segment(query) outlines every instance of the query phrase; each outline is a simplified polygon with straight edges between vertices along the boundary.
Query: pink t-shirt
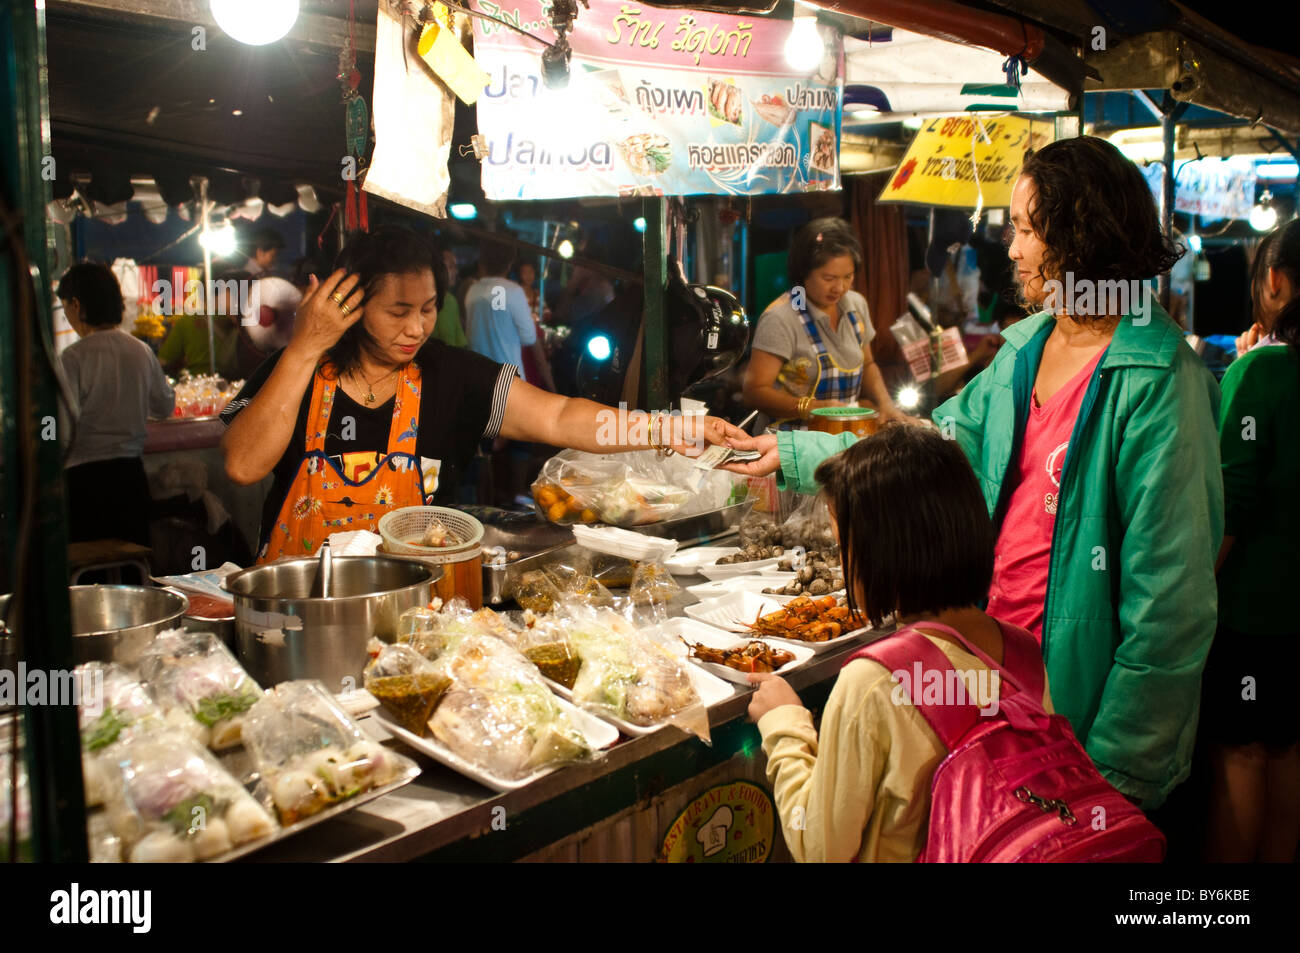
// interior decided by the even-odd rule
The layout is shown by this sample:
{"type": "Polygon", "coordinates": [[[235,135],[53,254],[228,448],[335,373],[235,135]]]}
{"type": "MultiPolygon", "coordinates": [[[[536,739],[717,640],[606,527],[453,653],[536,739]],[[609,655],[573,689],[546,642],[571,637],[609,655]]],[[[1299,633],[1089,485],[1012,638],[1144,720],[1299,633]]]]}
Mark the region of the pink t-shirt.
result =
{"type": "Polygon", "coordinates": [[[1104,349],[1042,406],[1033,395],[1017,465],[1010,476],[1015,482],[996,544],[994,571],[986,614],[1026,628],[1041,642],[1043,609],[1047,589],[1051,544],[1062,469],[1070,438],[1090,379],[1104,349]]]}

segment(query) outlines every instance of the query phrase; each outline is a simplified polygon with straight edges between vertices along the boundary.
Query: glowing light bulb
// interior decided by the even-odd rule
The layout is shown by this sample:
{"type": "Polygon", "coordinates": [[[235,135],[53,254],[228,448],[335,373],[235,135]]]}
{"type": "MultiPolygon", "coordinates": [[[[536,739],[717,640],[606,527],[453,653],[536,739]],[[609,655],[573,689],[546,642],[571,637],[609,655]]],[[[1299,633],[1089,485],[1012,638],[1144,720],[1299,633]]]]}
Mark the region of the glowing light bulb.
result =
{"type": "Polygon", "coordinates": [[[814,14],[797,14],[793,19],[791,32],[785,44],[784,51],[788,64],[793,68],[802,72],[811,72],[820,64],[824,49],[823,41],[817,29],[817,20],[814,14]]]}
{"type": "Polygon", "coordinates": [[[1249,214],[1249,223],[1254,230],[1261,232],[1271,231],[1276,226],[1277,220],[1277,211],[1272,205],[1261,202],[1253,207],[1249,214]]]}
{"type": "Polygon", "coordinates": [[[600,334],[591,338],[588,342],[587,349],[590,355],[595,359],[601,361],[607,360],[612,353],[611,344],[607,336],[600,334]]]}
{"type": "Polygon", "coordinates": [[[236,249],[236,232],[231,223],[227,222],[200,233],[199,239],[200,245],[219,257],[229,257],[236,249]]]}
{"type": "Polygon", "coordinates": [[[909,410],[916,408],[919,404],[920,396],[918,389],[912,386],[906,386],[900,390],[895,400],[901,408],[909,410]]]}
{"type": "Polygon", "coordinates": [[[574,253],[574,246],[570,240],[566,239],[560,242],[556,249],[557,253],[564,259],[568,259],[572,257],[574,253]]]}
{"type": "Polygon", "coordinates": [[[247,45],[260,46],[278,41],[288,33],[296,21],[299,11],[299,0],[211,0],[210,6],[213,18],[223,31],[232,38],[247,45]]]}

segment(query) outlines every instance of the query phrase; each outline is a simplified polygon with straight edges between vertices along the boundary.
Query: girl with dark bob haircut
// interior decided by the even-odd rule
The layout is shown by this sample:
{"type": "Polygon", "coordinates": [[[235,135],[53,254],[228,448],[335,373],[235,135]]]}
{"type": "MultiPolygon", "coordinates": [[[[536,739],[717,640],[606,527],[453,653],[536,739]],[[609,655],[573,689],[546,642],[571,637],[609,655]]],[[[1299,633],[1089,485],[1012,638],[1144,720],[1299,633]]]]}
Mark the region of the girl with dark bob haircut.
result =
{"type": "Polygon", "coordinates": [[[848,588],[849,607],[878,627],[889,614],[907,617],[982,604],[993,574],[993,529],[974,474],[959,447],[930,429],[892,425],[821,463],[816,472],[838,529],[844,578],[857,584],[848,588]]]}
{"type": "MultiPolygon", "coordinates": [[[[994,535],[977,479],[959,447],[933,430],[892,423],[822,463],[815,472],[829,506],[839,544],[851,610],[879,626],[888,614],[929,641],[967,681],[985,713],[995,715],[1000,693],[998,675],[954,635],[954,631],[997,664],[1004,664],[1006,640],[1017,638],[1029,665],[1039,665],[1029,633],[988,616],[979,607],[992,576],[994,535]]],[[[791,687],[777,675],[750,675],[758,687],[748,709],[760,732],[787,845],[798,861],[915,861],[929,833],[930,790],[935,770],[949,752],[925,719],[902,695],[908,685],[876,659],[857,657],[845,664],[826,703],[819,730],[791,687]]],[[[1051,712],[1051,700],[1044,681],[1043,706],[1051,712]]]]}

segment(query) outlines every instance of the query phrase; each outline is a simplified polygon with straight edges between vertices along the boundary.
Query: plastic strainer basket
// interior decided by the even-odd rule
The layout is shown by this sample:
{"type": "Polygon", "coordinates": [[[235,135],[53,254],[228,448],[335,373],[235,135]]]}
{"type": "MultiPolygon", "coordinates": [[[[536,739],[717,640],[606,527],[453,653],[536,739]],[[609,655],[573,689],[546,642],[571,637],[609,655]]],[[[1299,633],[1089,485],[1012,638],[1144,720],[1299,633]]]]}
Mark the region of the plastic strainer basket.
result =
{"type": "Polygon", "coordinates": [[[397,509],[381,517],[378,523],[378,530],[384,541],[385,549],[393,554],[418,556],[436,560],[446,556],[446,561],[459,561],[480,548],[484,532],[483,524],[473,517],[455,509],[432,506],[417,506],[397,509]],[[440,548],[420,546],[418,542],[435,517],[462,541],[457,545],[440,548]]]}

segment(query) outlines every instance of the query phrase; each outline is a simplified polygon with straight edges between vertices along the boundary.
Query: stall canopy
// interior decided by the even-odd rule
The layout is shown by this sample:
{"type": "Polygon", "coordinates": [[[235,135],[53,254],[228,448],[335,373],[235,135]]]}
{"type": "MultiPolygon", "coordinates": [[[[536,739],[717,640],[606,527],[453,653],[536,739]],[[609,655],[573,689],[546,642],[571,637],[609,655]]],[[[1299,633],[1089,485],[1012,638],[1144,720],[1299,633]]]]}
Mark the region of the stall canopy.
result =
{"type": "Polygon", "coordinates": [[[1004,67],[1007,57],[988,49],[963,45],[904,30],[874,31],[870,40],[845,38],[845,119],[875,122],[888,121],[901,115],[930,115],[979,110],[995,110],[1037,112],[1062,111],[1070,109],[1069,92],[1033,71],[1020,78],[1019,88],[1007,85],[1004,67]]]}

